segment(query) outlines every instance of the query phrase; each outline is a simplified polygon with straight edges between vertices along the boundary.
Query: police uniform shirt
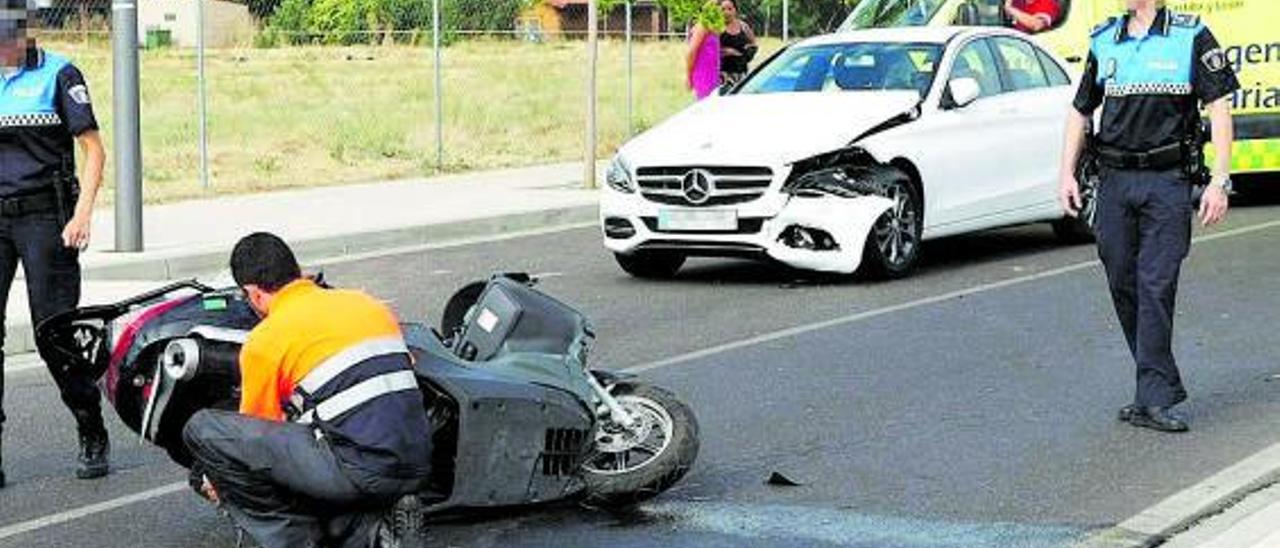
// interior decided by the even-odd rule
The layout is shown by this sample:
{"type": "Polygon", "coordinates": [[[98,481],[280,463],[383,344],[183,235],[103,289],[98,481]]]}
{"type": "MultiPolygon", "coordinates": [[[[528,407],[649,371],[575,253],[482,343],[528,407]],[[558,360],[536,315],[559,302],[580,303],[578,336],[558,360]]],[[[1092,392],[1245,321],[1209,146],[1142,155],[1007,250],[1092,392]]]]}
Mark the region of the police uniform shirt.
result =
{"type": "Polygon", "coordinates": [[[63,165],[64,159],[70,160],[74,152],[74,137],[98,128],[85,80],[81,72],[65,58],[32,47],[18,73],[0,76],[0,197],[28,194],[48,188],[63,165]]]}
{"type": "Polygon", "coordinates": [[[1099,105],[1104,105],[1098,136],[1100,144],[1133,152],[1145,152],[1180,141],[1201,120],[1197,102],[1208,104],[1236,91],[1241,86],[1212,32],[1194,15],[1182,14],[1161,7],[1146,37],[1129,36],[1128,26],[1131,15],[1112,18],[1095,28],[1086,68],[1073,104],[1075,109],[1085,116],[1091,116],[1099,105]]]}

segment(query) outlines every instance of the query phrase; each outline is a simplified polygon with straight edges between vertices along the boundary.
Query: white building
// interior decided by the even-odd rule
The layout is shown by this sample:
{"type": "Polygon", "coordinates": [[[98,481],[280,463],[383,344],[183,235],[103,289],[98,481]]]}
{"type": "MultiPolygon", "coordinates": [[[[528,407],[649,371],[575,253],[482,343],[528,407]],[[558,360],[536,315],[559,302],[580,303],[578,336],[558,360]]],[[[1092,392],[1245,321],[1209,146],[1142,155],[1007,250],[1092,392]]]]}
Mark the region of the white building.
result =
{"type": "Polygon", "coordinates": [[[256,28],[256,23],[245,4],[221,0],[138,0],[138,23],[140,43],[145,44],[147,31],[155,29],[170,31],[173,45],[180,47],[194,47],[197,43],[197,25],[198,1],[204,1],[205,38],[206,47],[215,48],[250,44],[256,28]]]}

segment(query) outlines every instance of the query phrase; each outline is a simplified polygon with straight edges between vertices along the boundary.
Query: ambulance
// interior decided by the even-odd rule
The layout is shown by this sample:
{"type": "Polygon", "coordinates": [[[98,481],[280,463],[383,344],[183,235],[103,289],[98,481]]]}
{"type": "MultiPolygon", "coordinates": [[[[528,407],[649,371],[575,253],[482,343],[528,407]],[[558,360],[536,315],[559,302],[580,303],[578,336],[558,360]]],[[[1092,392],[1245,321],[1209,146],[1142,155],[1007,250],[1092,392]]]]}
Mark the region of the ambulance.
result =
{"type": "MultiPolygon", "coordinates": [[[[1163,4],[1176,11],[1198,15],[1213,31],[1238,75],[1242,87],[1232,98],[1236,140],[1233,144],[1233,174],[1280,172],[1280,14],[1280,0],[1168,0],[1163,4]]],[[[904,26],[944,26],[949,25],[1008,26],[1002,8],[1003,0],[860,0],[839,30],[904,26]]],[[[1083,72],[1091,29],[1108,18],[1124,14],[1124,0],[1059,0],[1061,15],[1051,28],[1036,35],[1034,39],[1072,64],[1078,73],[1083,72]]]]}

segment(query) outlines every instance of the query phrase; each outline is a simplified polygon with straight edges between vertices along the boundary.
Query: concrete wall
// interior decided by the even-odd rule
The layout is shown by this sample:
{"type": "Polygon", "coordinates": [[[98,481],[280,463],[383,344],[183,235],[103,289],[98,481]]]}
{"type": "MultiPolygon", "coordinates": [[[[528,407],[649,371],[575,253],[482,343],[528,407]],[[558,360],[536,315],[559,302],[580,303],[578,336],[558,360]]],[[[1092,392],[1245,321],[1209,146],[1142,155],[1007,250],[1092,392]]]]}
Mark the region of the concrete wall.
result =
{"type": "MultiPolygon", "coordinates": [[[[174,45],[180,47],[195,47],[197,40],[197,0],[138,0],[138,9],[140,43],[145,43],[146,30],[154,28],[171,30],[174,45]]],[[[211,48],[227,47],[250,44],[255,30],[255,22],[245,5],[217,0],[205,0],[205,45],[211,48]]]]}

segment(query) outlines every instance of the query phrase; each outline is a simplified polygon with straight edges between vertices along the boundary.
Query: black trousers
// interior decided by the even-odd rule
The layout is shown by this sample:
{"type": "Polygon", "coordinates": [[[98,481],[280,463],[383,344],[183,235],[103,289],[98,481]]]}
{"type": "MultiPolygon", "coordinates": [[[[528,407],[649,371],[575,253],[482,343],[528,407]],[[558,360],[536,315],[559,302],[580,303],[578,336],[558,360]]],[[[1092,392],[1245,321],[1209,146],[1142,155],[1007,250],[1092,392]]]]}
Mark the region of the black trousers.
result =
{"type": "Polygon", "coordinates": [[[1138,405],[1168,407],[1183,401],[1187,396],[1172,351],[1171,341],[1180,268],[1189,251],[1193,212],[1192,189],[1187,177],[1180,169],[1153,171],[1107,169],[1103,173],[1099,189],[1095,232],[1100,256],[1106,272],[1115,309],[1136,365],[1136,391],[1134,403],[1138,405]]]}
{"type": "Polygon", "coordinates": [[[336,547],[353,548],[369,546],[378,518],[401,496],[415,491],[421,480],[362,477],[368,474],[340,463],[326,441],[317,438],[311,427],[293,423],[273,422],[225,411],[205,410],[196,413],[184,428],[184,440],[195,460],[195,469],[209,477],[224,505],[240,527],[266,548],[336,547]],[[378,486],[379,492],[370,492],[370,486],[378,486]]]}
{"type": "MultiPolygon", "coordinates": [[[[78,250],[64,246],[61,237],[64,226],[58,214],[52,211],[45,213],[31,213],[16,217],[0,217],[0,319],[3,319],[11,287],[19,264],[23,266],[33,327],[54,314],[77,308],[80,299],[81,277],[78,250]]],[[[56,360],[51,359],[44,349],[39,349],[60,391],[61,399],[72,412],[81,428],[101,428],[102,423],[99,390],[95,379],[56,360]]],[[[0,375],[0,428],[5,420],[3,409],[3,375],[0,375]]],[[[5,331],[0,321],[0,344],[3,343],[5,331]]],[[[0,370],[3,366],[3,353],[0,353],[0,370]]]]}

